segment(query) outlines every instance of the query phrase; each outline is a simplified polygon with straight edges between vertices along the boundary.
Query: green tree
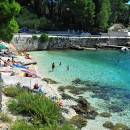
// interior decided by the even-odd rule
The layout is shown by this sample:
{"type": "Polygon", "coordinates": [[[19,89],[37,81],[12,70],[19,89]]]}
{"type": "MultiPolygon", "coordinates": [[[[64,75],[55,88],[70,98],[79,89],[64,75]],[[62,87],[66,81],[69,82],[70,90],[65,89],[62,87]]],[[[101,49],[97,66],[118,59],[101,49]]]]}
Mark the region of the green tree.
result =
{"type": "Polygon", "coordinates": [[[111,0],[111,7],[112,11],[111,18],[110,19],[111,23],[122,23],[126,25],[127,23],[128,25],[128,21],[129,17],[128,19],[129,15],[129,7],[126,3],[129,1],[127,0],[111,0]]]}
{"type": "Polygon", "coordinates": [[[64,24],[68,26],[69,28],[82,29],[86,30],[90,30],[90,29],[93,25],[94,24],[95,10],[95,5],[92,0],[74,0],[70,1],[66,0],[68,1],[64,1],[64,7],[61,9],[63,9],[62,13],[63,19],[64,24]]]}
{"type": "Polygon", "coordinates": [[[98,20],[99,24],[99,28],[103,31],[106,31],[108,26],[109,19],[111,14],[111,5],[109,0],[102,0],[101,8],[99,14],[98,20]]]}
{"type": "Polygon", "coordinates": [[[19,13],[20,9],[20,5],[16,2],[14,1],[16,0],[0,0],[0,15],[1,13],[0,18],[0,39],[6,40],[9,41],[12,39],[13,35],[13,33],[17,32],[19,28],[17,23],[15,19],[15,16],[19,13]]]}
{"type": "Polygon", "coordinates": [[[85,0],[84,14],[85,22],[84,24],[86,29],[87,27],[88,29],[94,25],[95,11],[95,5],[93,1],[91,0],[85,0]]]}

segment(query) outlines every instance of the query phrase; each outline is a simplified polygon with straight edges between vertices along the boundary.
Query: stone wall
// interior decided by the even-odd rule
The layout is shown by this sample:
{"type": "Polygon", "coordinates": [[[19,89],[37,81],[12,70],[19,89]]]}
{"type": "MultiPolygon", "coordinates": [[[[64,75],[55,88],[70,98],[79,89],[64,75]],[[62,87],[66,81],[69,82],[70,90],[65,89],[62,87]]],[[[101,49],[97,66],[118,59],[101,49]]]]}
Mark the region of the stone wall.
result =
{"type": "Polygon", "coordinates": [[[77,45],[83,47],[95,47],[95,45],[120,45],[127,46],[128,42],[129,44],[130,38],[125,38],[99,38],[101,37],[97,38],[93,38],[95,37],[91,38],[90,37],[88,38],[67,38],[69,37],[63,38],[50,38],[50,40],[49,41],[45,43],[41,43],[37,40],[33,40],[31,37],[27,37],[21,36],[23,37],[14,37],[12,41],[18,50],[26,50],[30,51],[39,50],[46,50],[47,48],[47,50],[51,49],[49,50],[56,49],[68,49],[72,47],[70,46],[77,45]]]}

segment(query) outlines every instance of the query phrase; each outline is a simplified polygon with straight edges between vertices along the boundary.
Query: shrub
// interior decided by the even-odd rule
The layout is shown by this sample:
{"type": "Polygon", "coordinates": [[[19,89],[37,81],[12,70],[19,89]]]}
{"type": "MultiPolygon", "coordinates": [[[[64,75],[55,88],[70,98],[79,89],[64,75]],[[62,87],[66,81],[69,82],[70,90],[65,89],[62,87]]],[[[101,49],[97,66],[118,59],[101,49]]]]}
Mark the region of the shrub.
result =
{"type": "Polygon", "coordinates": [[[4,88],[3,92],[6,96],[11,97],[15,97],[23,91],[25,91],[23,89],[19,87],[12,86],[10,87],[4,88]]]}
{"type": "Polygon", "coordinates": [[[35,35],[33,36],[32,37],[33,40],[37,40],[39,38],[35,35]]]}
{"type": "Polygon", "coordinates": [[[45,127],[41,129],[38,130],[74,130],[76,129],[72,126],[68,124],[64,124],[63,126],[60,126],[56,124],[57,125],[52,125],[45,127]]]}
{"type": "Polygon", "coordinates": [[[27,124],[26,122],[21,120],[17,120],[13,125],[11,128],[11,130],[39,130],[36,128],[33,127],[35,126],[27,124]]]}
{"type": "Polygon", "coordinates": [[[41,128],[37,127],[33,125],[28,124],[24,121],[20,120],[21,121],[17,120],[13,125],[11,128],[11,130],[75,130],[74,127],[68,124],[66,124],[62,126],[56,125],[58,124],[53,125],[45,126],[41,128]]]}
{"type": "Polygon", "coordinates": [[[11,102],[8,106],[11,111],[19,114],[27,115],[33,117],[34,121],[33,123],[35,124],[35,122],[38,124],[46,124],[44,123],[50,124],[54,124],[52,123],[58,122],[61,117],[61,115],[59,111],[59,107],[49,99],[47,97],[37,94],[33,94],[25,92],[22,93],[16,97],[16,100],[11,101],[11,102]],[[40,123],[37,123],[38,122],[40,123]]]}
{"type": "Polygon", "coordinates": [[[4,122],[10,123],[12,121],[11,118],[6,114],[8,113],[0,113],[0,120],[4,122]]]}
{"type": "Polygon", "coordinates": [[[39,40],[41,41],[39,42],[47,42],[49,39],[47,34],[43,34],[41,35],[39,40]]]}

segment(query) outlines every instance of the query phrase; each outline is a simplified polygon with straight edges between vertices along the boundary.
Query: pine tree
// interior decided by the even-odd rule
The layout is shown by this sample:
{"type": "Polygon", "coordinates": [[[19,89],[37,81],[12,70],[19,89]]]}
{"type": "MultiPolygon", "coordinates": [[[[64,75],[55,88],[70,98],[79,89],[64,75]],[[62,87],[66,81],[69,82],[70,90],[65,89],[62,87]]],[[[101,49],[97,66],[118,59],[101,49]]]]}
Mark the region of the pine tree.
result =
{"type": "Polygon", "coordinates": [[[0,39],[1,39],[9,41],[12,39],[13,33],[17,32],[18,30],[18,25],[15,19],[15,16],[19,13],[20,9],[20,5],[16,2],[14,1],[16,0],[0,0],[0,39]]]}
{"type": "Polygon", "coordinates": [[[125,4],[129,1],[127,0],[111,0],[111,4],[112,14],[110,19],[111,23],[120,23],[127,24],[128,22],[129,12],[129,8],[127,4],[125,4]]]}
{"type": "Polygon", "coordinates": [[[106,31],[108,26],[109,19],[111,14],[111,5],[109,0],[102,0],[101,7],[98,19],[99,24],[99,28],[103,31],[106,31]]]}
{"type": "Polygon", "coordinates": [[[94,25],[95,11],[95,5],[93,1],[91,0],[85,0],[85,9],[84,7],[85,14],[84,12],[85,23],[86,29],[87,27],[89,31],[89,27],[92,27],[94,25]]]}

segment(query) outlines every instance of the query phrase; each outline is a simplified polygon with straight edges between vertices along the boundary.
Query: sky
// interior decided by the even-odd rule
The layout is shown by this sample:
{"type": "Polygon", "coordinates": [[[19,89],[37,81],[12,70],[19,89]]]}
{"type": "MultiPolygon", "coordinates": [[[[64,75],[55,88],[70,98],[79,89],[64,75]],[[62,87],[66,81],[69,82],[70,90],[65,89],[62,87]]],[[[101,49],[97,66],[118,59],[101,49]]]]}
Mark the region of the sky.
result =
{"type": "Polygon", "coordinates": [[[130,6],[130,1],[128,3],[130,6]]]}

